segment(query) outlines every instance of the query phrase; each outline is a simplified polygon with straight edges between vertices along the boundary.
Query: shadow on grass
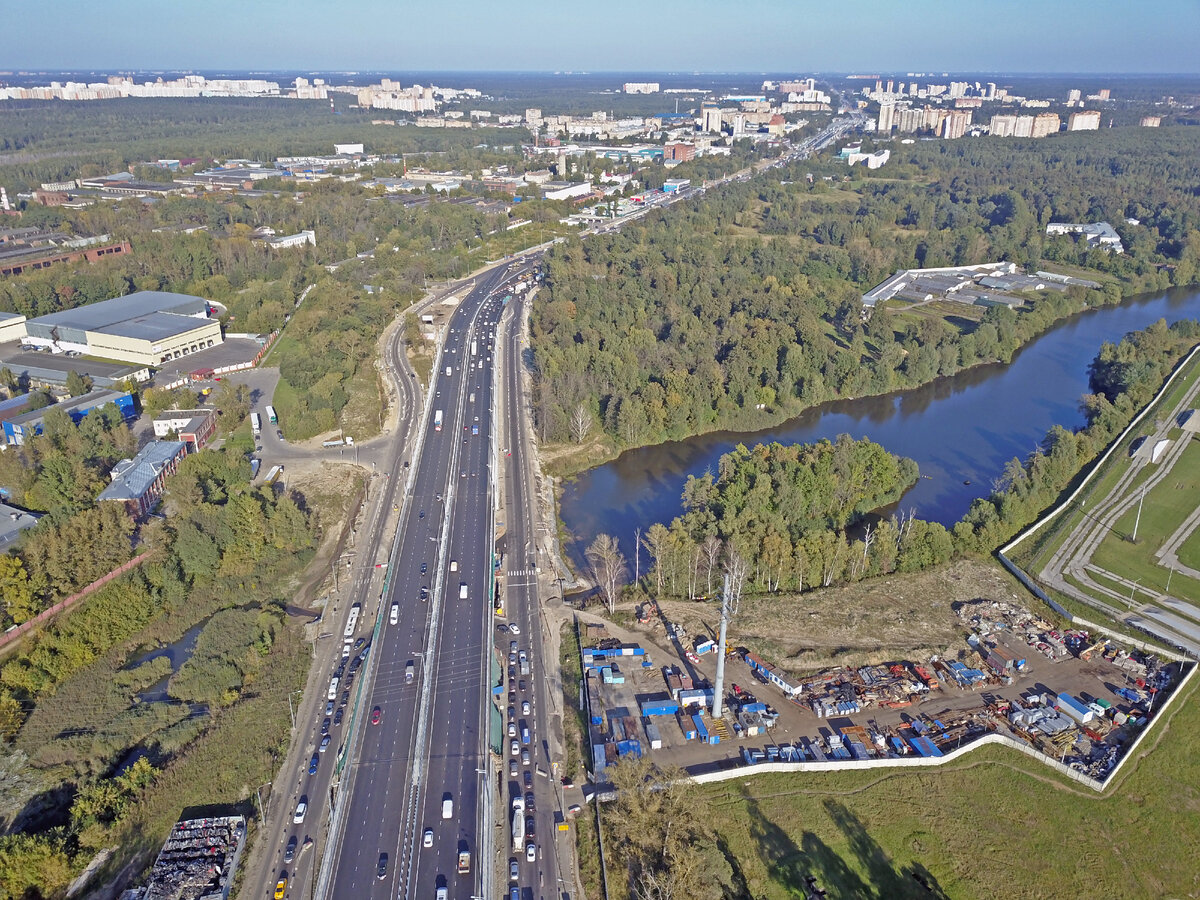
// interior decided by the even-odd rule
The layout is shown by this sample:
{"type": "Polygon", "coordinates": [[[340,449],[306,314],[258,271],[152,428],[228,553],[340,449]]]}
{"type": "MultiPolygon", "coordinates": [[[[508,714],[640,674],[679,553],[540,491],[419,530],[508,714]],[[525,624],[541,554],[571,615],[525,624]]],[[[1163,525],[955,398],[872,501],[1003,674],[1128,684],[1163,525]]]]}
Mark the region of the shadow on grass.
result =
{"type": "Polygon", "coordinates": [[[836,900],[907,900],[948,900],[948,896],[931,873],[920,863],[914,862],[898,868],[857,817],[845,807],[831,799],[822,804],[831,821],[846,838],[849,852],[840,855],[813,831],[803,831],[799,847],[785,829],[766,818],[755,799],[745,795],[752,839],[771,879],[791,895],[815,900],[821,896],[836,900]]]}

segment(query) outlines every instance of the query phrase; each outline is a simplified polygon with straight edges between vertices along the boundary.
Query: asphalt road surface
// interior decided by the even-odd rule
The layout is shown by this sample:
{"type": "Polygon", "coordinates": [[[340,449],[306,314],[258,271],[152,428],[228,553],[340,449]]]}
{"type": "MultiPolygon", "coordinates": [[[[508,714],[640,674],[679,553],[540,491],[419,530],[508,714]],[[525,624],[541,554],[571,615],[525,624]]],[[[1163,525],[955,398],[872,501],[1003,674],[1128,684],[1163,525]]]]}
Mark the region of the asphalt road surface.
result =
{"type": "Polygon", "coordinates": [[[365,697],[335,815],[330,875],[317,885],[317,895],[332,897],[434,897],[441,886],[450,898],[469,898],[483,893],[480,831],[487,806],[488,665],[493,629],[489,593],[492,583],[493,498],[491,480],[496,450],[492,438],[494,332],[504,308],[502,284],[517,273],[501,268],[479,279],[448,322],[410,480],[381,607],[381,626],[366,667],[365,697]],[[471,873],[458,876],[455,867],[461,850],[472,853],[471,873]],[[410,662],[415,676],[410,684],[406,676],[410,662]]]}

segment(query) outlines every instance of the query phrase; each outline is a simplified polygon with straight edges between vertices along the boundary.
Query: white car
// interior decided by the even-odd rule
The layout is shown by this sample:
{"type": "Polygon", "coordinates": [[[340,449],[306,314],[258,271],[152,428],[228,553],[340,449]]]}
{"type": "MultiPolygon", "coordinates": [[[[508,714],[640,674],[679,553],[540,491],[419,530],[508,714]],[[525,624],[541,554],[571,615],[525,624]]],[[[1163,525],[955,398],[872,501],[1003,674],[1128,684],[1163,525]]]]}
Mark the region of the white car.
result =
{"type": "Polygon", "coordinates": [[[520,753],[520,747],[519,743],[515,739],[511,743],[511,755],[516,758],[520,753]]]}
{"type": "Polygon", "coordinates": [[[517,882],[519,879],[519,862],[515,859],[510,860],[509,873],[510,882],[517,882]]]}
{"type": "Polygon", "coordinates": [[[509,721],[508,724],[507,733],[510,738],[516,736],[516,725],[514,721],[509,721]]]}
{"type": "Polygon", "coordinates": [[[519,625],[515,622],[511,622],[508,627],[511,633],[518,636],[521,632],[519,625]]]}
{"type": "Polygon", "coordinates": [[[536,845],[531,842],[526,845],[526,860],[531,863],[536,861],[536,845]]]}
{"type": "Polygon", "coordinates": [[[531,706],[530,701],[526,700],[522,701],[521,710],[523,715],[530,715],[531,711],[531,706]]]}
{"type": "Polygon", "coordinates": [[[433,829],[429,828],[424,831],[422,845],[426,848],[432,847],[434,834],[433,829]]]}
{"type": "Polygon", "coordinates": [[[300,824],[304,822],[308,806],[306,797],[300,800],[297,806],[294,814],[293,821],[296,824],[300,824]]]}

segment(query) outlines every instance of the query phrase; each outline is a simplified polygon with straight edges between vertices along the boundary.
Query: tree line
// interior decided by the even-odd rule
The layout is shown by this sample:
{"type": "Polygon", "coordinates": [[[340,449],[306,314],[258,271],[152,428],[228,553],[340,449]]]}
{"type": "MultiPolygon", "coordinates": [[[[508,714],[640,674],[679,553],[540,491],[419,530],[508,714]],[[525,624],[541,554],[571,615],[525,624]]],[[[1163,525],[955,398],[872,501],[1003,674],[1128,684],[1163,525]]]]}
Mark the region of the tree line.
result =
{"type": "Polygon", "coordinates": [[[531,316],[537,426],[543,441],[581,441],[597,424],[615,448],[651,444],[720,428],[746,428],[785,418],[821,402],[912,387],[982,362],[1008,360],[1016,348],[1063,316],[1136,293],[1192,282],[1200,259],[1200,200],[1192,189],[1200,173],[1194,137],[1183,128],[1149,136],[1150,129],[1043,141],[923,142],[893,149],[895,164],[875,172],[855,171],[852,185],[843,187],[844,165],[828,159],[798,162],[745,183],[737,183],[588,242],[566,241],[547,253],[545,285],[531,316]],[[1036,269],[1046,260],[1097,271],[1101,289],[1036,292],[1017,310],[969,308],[939,315],[884,307],[863,323],[860,294],[897,269],[979,263],[1007,259],[1036,269]],[[1102,218],[1112,221],[1127,240],[1126,255],[1106,254],[1064,237],[1046,238],[1043,227],[1051,220],[1091,221],[1102,218]]]}

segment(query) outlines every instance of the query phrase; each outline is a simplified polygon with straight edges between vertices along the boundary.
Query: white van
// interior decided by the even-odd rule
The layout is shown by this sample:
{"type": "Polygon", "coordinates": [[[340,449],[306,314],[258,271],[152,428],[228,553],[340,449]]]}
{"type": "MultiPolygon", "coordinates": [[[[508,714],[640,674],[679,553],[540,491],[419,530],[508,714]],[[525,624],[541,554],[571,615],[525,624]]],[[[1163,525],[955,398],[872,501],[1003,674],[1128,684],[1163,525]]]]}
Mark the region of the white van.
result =
{"type": "Polygon", "coordinates": [[[391,606],[389,621],[392,626],[398,624],[399,612],[399,604],[394,602],[391,606]]]}
{"type": "Polygon", "coordinates": [[[442,812],[442,819],[450,819],[453,815],[453,801],[451,797],[447,796],[443,799],[442,812]]]}
{"type": "Polygon", "coordinates": [[[466,600],[468,597],[468,587],[466,583],[461,583],[460,586],[459,600],[466,600]]]}
{"type": "Polygon", "coordinates": [[[337,695],[337,691],[340,679],[338,677],[334,677],[331,681],[327,694],[327,700],[331,701],[335,699],[337,695]]]}
{"type": "Polygon", "coordinates": [[[449,571],[452,572],[456,572],[458,569],[457,560],[450,560],[449,571]]]}
{"type": "Polygon", "coordinates": [[[448,365],[445,369],[445,375],[448,377],[452,375],[452,367],[448,365]]]}

